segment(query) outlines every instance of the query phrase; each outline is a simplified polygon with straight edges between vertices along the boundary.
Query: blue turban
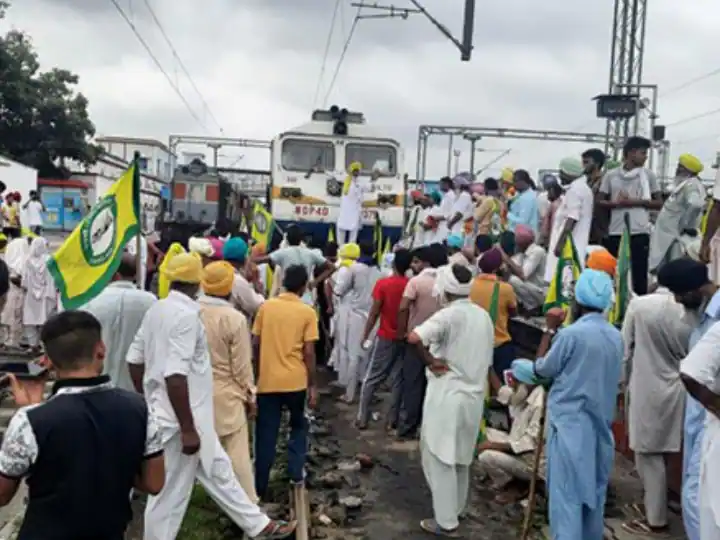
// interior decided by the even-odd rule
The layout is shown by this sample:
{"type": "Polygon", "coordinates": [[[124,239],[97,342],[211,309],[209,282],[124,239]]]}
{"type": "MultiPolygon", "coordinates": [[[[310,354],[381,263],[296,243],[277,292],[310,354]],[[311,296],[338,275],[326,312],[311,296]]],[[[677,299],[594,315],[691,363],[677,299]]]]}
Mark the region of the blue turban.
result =
{"type": "Polygon", "coordinates": [[[533,384],[537,384],[534,368],[534,362],[527,359],[516,359],[511,363],[512,375],[514,379],[521,383],[533,385],[533,384]]]}
{"type": "Polygon", "coordinates": [[[447,246],[451,248],[462,249],[464,244],[463,239],[460,235],[452,234],[447,239],[447,246]]]}
{"type": "Polygon", "coordinates": [[[613,292],[613,282],[607,273],[591,269],[585,269],[580,275],[575,286],[575,300],[582,306],[603,311],[608,308],[612,300],[613,292]]]}
{"type": "Polygon", "coordinates": [[[430,193],[430,197],[436,205],[440,203],[442,199],[442,195],[436,190],[430,193]]]}
{"type": "Polygon", "coordinates": [[[241,238],[235,237],[230,239],[224,244],[223,251],[223,258],[228,261],[233,261],[241,263],[246,260],[248,252],[248,247],[246,242],[241,238]]]}

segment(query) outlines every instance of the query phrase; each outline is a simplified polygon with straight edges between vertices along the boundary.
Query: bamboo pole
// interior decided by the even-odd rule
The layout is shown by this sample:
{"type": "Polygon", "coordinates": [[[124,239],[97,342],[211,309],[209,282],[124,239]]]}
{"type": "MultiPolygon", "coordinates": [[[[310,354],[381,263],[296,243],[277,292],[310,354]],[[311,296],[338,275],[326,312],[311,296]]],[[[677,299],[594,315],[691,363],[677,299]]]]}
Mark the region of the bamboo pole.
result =
{"type": "Polygon", "coordinates": [[[535,507],[539,468],[544,444],[545,425],[547,409],[547,398],[548,392],[546,391],[543,396],[540,423],[540,439],[535,450],[531,480],[528,501],[525,511],[521,540],[527,540],[531,525],[533,512],[535,507]]]}

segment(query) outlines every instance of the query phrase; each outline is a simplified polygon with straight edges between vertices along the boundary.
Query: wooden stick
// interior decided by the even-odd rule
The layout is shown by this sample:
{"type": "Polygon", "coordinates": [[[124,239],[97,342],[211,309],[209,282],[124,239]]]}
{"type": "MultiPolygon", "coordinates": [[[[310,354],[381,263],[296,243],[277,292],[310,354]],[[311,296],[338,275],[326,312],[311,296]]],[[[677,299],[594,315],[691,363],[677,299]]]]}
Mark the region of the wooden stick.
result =
{"type": "Polygon", "coordinates": [[[301,484],[293,484],[292,491],[292,507],[294,510],[294,517],[297,521],[297,525],[295,533],[296,540],[309,540],[309,524],[310,526],[309,518],[310,514],[309,509],[309,500],[305,486],[302,482],[301,484]]]}
{"type": "Polygon", "coordinates": [[[538,475],[542,452],[544,444],[545,423],[547,408],[547,396],[548,392],[546,391],[543,396],[540,423],[540,433],[539,440],[534,453],[533,469],[531,479],[528,501],[525,511],[523,527],[521,536],[521,540],[527,540],[531,525],[532,517],[535,505],[538,475]]]}

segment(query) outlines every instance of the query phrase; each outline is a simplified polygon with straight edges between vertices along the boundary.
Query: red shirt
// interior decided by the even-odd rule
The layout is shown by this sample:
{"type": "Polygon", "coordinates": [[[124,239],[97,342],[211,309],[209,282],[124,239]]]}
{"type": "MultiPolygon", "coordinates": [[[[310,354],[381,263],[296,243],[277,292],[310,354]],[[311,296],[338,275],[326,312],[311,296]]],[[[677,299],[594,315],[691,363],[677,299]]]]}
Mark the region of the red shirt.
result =
{"type": "Polygon", "coordinates": [[[394,275],[389,277],[378,280],[375,285],[372,295],[374,300],[381,302],[380,315],[380,323],[377,335],[383,339],[394,340],[396,337],[398,313],[404,290],[409,280],[407,277],[394,275]]]}

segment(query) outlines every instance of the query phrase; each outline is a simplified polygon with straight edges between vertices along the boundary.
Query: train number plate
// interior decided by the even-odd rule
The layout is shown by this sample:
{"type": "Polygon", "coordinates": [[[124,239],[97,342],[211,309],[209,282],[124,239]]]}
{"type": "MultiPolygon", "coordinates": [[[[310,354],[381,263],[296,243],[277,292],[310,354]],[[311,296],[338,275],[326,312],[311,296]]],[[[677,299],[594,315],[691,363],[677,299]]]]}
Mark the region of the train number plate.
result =
{"type": "Polygon", "coordinates": [[[321,205],[295,205],[295,213],[297,216],[308,217],[329,217],[329,207],[321,205]]]}

